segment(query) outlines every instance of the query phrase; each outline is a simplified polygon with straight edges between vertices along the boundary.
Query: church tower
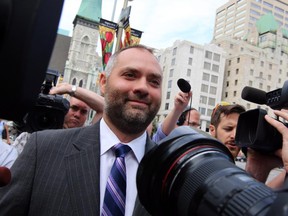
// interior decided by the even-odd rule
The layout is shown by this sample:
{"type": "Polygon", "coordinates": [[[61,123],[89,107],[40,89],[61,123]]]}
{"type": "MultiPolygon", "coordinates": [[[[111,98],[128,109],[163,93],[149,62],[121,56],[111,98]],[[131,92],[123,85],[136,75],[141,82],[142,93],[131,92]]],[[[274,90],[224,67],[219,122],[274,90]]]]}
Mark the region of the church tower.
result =
{"type": "Polygon", "coordinates": [[[79,86],[96,92],[97,90],[96,81],[100,70],[102,70],[101,58],[96,52],[99,35],[99,21],[102,15],[102,0],[82,0],[82,1],[77,14],[73,22],[74,26],[73,33],[68,54],[68,58],[66,62],[64,76],[64,82],[79,86]]]}

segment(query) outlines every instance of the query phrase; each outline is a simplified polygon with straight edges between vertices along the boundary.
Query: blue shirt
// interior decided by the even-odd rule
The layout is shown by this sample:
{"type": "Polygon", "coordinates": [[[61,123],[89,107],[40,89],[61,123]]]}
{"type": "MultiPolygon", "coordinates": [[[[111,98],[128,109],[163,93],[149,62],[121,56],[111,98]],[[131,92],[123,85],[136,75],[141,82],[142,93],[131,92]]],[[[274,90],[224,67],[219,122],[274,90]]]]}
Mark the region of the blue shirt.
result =
{"type": "Polygon", "coordinates": [[[16,148],[13,147],[6,143],[1,140],[0,141],[0,166],[4,166],[8,168],[11,168],[14,162],[17,158],[18,157],[18,153],[16,149],[16,148]]]}

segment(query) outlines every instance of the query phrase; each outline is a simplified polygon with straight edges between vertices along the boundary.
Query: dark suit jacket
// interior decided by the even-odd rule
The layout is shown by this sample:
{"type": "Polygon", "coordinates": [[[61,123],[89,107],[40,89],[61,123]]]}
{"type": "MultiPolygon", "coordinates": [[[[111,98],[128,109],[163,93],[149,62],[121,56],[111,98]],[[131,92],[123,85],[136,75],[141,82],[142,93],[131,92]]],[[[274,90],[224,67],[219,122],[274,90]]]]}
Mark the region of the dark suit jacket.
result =
{"type": "MultiPolygon", "coordinates": [[[[0,188],[0,215],[11,216],[26,215],[41,216],[45,215],[56,216],[91,216],[99,215],[100,209],[100,183],[100,141],[99,122],[94,125],[77,129],[49,130],[38,132],[32,134],[23,151],[15,162],[11,169],[12,177],[11,183],[4,187],[0,188]]],[[[137,198],[133,215],[138,216],[145,215],[149,215],[142,206],[137,198]]],[[[147,139],[146,146],[146,151],[150,150],[156,144],[147,139]]]]}

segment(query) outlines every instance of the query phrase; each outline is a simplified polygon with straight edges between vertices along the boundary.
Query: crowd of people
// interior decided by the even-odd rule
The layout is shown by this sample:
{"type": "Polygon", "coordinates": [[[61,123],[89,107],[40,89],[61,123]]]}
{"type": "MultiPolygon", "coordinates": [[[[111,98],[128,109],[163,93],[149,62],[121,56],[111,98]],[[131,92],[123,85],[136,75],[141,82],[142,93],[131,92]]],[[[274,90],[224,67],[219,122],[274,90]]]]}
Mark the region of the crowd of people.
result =
{"type": "MultiPolygon", "coordinates": [[[[63,128],[46,130],[20,134],[11,146],[16,149],[17,155],[11,166],[12,181],[4,187],[0,188],[0,215],[114,215],[114,211],[121,212],[121,215],[150,215],[141,204],[137,195],[136,176],[139,163],[145,154],[151,149],[156,146],[177,127],[188,126],[199,128],[200,124],[200,113],[194,108],[187,105],[192,98],[192,92],[185,93],[180,91],[175,97],[173,109],[157,127],[155,133],[150,136],[152,122],[160,108],[162,95],[162,70],[152,50],[142,45],[137,45],[122,49],[114,53],[110,58],[105,71],[101,74],[99,83],[101,95],[80,87],[71,94],[72,84],[62,83],[50,90],[50,94],[70,94],[70,107],[64,119],[63,128]],[[114,170],[114,160],[118,161],[115,149],[118,145],[129,146],[129,151],[125,154],[125,158],[121,163],[121,174],[126,176],[124,192],[116,190],[116,179],[110,181],[110,170],[114,170]],[[85,125],[90,108],[96,111],[94,118],[90,125],[85,125]],[[113,195],[107,195],[106,190],[118,193],[113,195]],[[117,196],[118,202],[113,199],[117,196]]],[[[283,148],[267,155],[249,148],[244,150],[247,157],[246,171],[259,181],[265,183],[270,171],[276,167],[283,166],[285,171],[266,185],[272,188],[279,188],[283,185],[288,169],[288,128],[280,122],[266,115],[265,120],[278,130],[283,136],[283,148]]],[[[230,151],[235,159],[241,150],[235,143],[235,137],[238,119],[241,113],[245,112],[245,108],[241,105],[222,102],[215,107],[211,116],[210,134],[224,144],[230,151]]],[[[284,111],[275,110],[274,114],[288,121],[288,113],[284,111]]]]}

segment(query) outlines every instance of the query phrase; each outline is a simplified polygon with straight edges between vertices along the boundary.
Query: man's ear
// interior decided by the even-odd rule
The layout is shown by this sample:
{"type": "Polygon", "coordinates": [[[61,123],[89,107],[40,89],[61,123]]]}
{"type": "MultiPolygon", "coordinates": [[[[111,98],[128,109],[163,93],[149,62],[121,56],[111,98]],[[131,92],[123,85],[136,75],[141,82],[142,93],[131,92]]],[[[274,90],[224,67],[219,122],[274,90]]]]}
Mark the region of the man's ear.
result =
{"type": "Polygon", "coordinates": [[[101,94],[102,95],[106,94],[105,93],[106,86],[107,82],[107,80],[105,72],[102,72],[100,75],[99,81],[101,94]]]}
{"type": "Polygon", "coordinates": [[[210,136],[216,137],[216,130],[215,126],[210,124],[209,127],[209,133],[212,135],[210,136]]]}

